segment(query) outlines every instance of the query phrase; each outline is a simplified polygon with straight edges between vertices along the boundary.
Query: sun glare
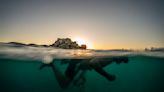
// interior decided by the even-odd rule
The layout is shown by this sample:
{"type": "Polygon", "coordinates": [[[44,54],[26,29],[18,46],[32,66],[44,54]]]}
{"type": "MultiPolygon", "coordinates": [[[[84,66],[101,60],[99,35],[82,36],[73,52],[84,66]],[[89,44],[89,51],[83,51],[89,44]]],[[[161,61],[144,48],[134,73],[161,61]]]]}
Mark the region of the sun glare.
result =
{"type": "Polygon", "coordinates": [[[93,49],[93,47],[89,41],[85,40],[82,38],[76,38],[72,40],[76,41],[79,45],[86,44],[88,49],[93,49]]]}
{"type": "Polygon", "coordinates": [[[80,38],[76,38],[75,40],[79,45],[86,44],[86,41],[84,39],[80,38]]]}

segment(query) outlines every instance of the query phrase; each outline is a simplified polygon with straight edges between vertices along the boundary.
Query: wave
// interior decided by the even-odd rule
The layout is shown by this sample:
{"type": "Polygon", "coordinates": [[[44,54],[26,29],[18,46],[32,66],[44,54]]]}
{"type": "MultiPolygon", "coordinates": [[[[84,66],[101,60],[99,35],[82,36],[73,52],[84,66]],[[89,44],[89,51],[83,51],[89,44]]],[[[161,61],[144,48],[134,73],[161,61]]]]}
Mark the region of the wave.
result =
{"type": "Polygon", "coordinates": [[[104,57],[121,56],[126,56],[130,57],[135,56],[148,56],[160,58],[164,58],[164,52],[157,51],[153,52],[139,51],[130,51],[112,50],[88,50],[70,49],[62,49],[50,47],[41,47],[23,46],[16,46],[8,44],[0,44],[0,59],[9,59],[26,60],[33,60],[40,61],[44,63],[50,63],[54,60],[52,59],[83,59],[99,57],[104,57]]]}

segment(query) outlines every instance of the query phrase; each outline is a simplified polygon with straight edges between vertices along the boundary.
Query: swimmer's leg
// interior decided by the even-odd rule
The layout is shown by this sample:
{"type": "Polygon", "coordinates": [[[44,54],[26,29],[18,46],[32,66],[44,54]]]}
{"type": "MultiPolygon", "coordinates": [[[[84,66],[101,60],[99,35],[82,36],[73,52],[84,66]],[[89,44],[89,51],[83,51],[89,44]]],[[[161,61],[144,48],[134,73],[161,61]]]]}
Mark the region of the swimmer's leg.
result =
{"type": "Polygon", "coordinates": [[[51,63],[51,67],[54,73],[57,80],[59,84],[62,89],[66,89],[69,85],[70,84],[70,80],[67,79],[57,67],[58,66],[56,66],[52,64],[51,63]]]}
{"type": "Polygon", "coordinates": [[[40,70],[41,69],[45,67],[51,67],[55,75],[57,81],[59,85],[62,89],[65,89],[69,86],[70,82],[62,73],[57,67],[58,66],[56,66],[52,63],[48,64],[43,64],[40,66],[40,70]]]}
{"type": "Polygon", "coordinates": [[[93,69],[100,74],[106,78],[110,81],[114,81],[116,77],[115,76],[108,73],[104,70],[103,69],[102,67],[94,67],[93,69]]]}
{"type": "Polygon", "coordinates": [[[84,86],[84,85],[86,82],[85,73],[86,75],[87,70],[82,70],[79,76],[75,79],[73,83],[75,85],[73,86],[81,87],[79,86],[84,86]]]}
{"type": "Polygon", "coordinates": [[[65,72],[65,76],[71,81],[72,81],[78,72],[77,70],[76,72],[76,69],[78,62],[73,60],[71,61],[70,61],[67,68],[65,72]]]}

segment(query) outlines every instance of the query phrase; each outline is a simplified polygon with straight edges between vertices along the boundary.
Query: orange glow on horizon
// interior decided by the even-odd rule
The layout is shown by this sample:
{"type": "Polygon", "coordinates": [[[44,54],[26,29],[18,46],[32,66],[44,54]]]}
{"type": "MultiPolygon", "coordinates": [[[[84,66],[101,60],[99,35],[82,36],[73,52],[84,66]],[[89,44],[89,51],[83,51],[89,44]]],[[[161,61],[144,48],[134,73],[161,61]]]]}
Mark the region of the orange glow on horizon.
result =
{"type": "MultiPolygon", "coordinates": [[[[142,49],[154,47],[161,47],[161,44],[151,44],[151,42],[148,46],[147,43],[136,43],[138,42],[134,43],[118,43],[120,44],[116,43],[118,44],[111,42],[110,44],[108,43],[99,43],[95,41],[91,41],[81,38],[83,37],[80,37],[72,39],[74,41],[78,41],[76,42],[80,45],[85,44],[87,45],[87,49],[98,49],[102,50],[117,49],[142,49]]],[[[55,41],[56,40],[42,39],[44,40],[34,39],[36,40],[32,39],[19,39],[15,40],[7,39],[0,39],[0,42],[18,42],[27,44],[32,43],[40,45],[46,44],[44,45],[50,45],[54,43],[55,41]]]]}

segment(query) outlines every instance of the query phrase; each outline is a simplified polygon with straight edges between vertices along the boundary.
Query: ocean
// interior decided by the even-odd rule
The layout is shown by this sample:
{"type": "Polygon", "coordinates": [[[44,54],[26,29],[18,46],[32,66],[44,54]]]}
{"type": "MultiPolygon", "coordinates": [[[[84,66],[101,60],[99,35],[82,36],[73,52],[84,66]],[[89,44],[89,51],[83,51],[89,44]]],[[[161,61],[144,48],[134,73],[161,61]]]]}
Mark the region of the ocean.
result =
{"type": "Polygon", "coordinates": [[[50,48],[36,47],[20,47],[11,45],[7,45],[1,44],[0,47],[0,92],[164,92],[164,52],[158,52],[132,51],[112,51],[82,50],[66,50],[50,48]],[[106,71],[106,72],[116,76],[116,78],[114,81],[110,81],[92,69],[87,71],[85,74],[85,80],[86,80],[84,84],[80,86],[76,86],[72,83],[65,89],[61,88],[57,80],[53,70],[51,67],[45,67],[42,69],[39,68],[44,64],[42,63],[47,64],[51,63],[57,67],[63,75],[68,67],[68,64],[61,64],[61,60],[66,60],[77,59],[76,61],[83,59],[90,58],[105,57],[118,57],[123,56],[128,58],[129,62],[127,63],[123,63],[117,64],[114,62],[102,68],[106,71]]]}

